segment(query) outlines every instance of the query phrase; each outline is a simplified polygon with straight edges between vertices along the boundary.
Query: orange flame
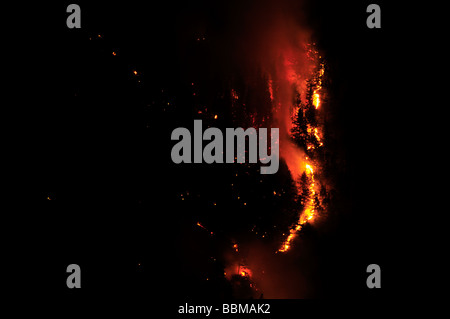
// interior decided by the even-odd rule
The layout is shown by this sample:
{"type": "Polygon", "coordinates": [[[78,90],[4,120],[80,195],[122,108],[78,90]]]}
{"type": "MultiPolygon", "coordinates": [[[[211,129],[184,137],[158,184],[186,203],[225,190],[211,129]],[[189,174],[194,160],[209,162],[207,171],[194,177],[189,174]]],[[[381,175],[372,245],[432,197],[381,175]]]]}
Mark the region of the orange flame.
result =
{"type": "MultiPolygon", "coordinates": [[[[306,150],[301,150],[291,139],[291,131],[294,126],[294,119],[300,111],[304,111],[302,101],[297,105],[293,104],[284,96],[279,96],[277,91],[277,95],[274,97],[272,77],[269,76],[268,89],[274,110],[278,117],[277,119],[280,123],[280,129],[287,129],[288,133],[280,144],[280,155],[284,160],[294,180],[298,181],[304,172],[307,177],[307,187],[309,192],[306,204],[297,221],[291,228],[279,251],[286,252],[291,246],[292,242],[305,223],[313,221],[316,214],[315,201],[316,196],[315,183],[315,169],[312,162],[309,161],[304,151],[313,152],[317,146],[322,147],[323,143],[319,126],[314,126],[310,123],[306,123],[307,128],[308,140],[306,144],[306,150]],[[287,105],[291,112],[280,111],[280,109],[286,110],[287,105]]],[[[281,83],[285,86],[281,88],[287,96],[288,89],[294,85],[296,91],[302,100],[305,96],[304,94],[306,87],[306,79],[310,78],[313,85],[311,103],[317,111],[321,105],[321,100],[322,80],[324,73],[324,64],[321,63],[316,71],[308,71],[297,69],[295,59],[285,57],[282,66],[284,73],[284,78],[280,79],[277,85],[281,83]]],[[[314,65],[317,61],[318,52],[312,46],[307,46],[307,57],[314,65]]],[[[306,186],[298,184],[298,193],[301,194],[301,186],[306,186]]],[[[289,57],[293,52],[288,52],[289,57]]]]}
{"type": "Polygon", "coordinates": [[[314,169],[310,164],[306,164],[305,167],[306,174],[311,182],[310,181],[309,188],[310,193],[309,200],[304,210],[300,215],[298,220],[293,229],[292,227],[288,236],[278,251],[281,252],[285,252],[289,249],[291,245],[291,241],[295,238],[302,227],[305,223],[312,220],[315,216],[316,211],[315,209],[314,200],[316,192],[315,193],[314,173],[314,169]]]}

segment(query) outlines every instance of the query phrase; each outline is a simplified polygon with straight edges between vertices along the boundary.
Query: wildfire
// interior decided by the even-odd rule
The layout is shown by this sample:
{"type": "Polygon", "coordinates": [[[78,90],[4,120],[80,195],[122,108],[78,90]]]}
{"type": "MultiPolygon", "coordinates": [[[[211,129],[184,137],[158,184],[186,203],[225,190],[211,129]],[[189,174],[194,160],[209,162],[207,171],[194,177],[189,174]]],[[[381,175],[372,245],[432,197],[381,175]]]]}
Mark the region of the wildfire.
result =
{"type": "MultiPolygon", "coordinates": [[[[225,270],[224,275],[227,279],[231,280],[233,276],[239,276],[248,280],[252,280],[251,279],[253,273],[245,261],[244,257],[243,259],[239,254],[236,254],[237,258],[233,260],[230,264],[225,270]]],[[[237,243],[233,242],[232,245],[233,248],[236,253],[239,253],[239,247],[237,243]]]]}
{"type": "Polygon", "coordinates": [[[319,72],[318,74],[317,81],[314,91],[313,89],[313,93],[312,102],[315,108],[318,109],[321,103],[320,95],[319,93],[322,88],[322,78],[324,74],[324,66],[323,62],[320,66],[319,72]]]}
{"type": "MultiPolygon", "coordinates": [[[[285,97],[274,95],[273,88],[274,82],[269,75],[268,88],[274,111],[278,110],[280,106],[287,111],[283,112],[278,112],[279,116],[278,121],[288,128],[290,133],[287,138],[283,141],[283,148],[280,148],[281,155],[284,159],[293,178],[297,183],[297,187],[298,195],[302,198],[303,208],[299,215],[297,222],[293,224],[286,238],[278,251],[285,252],[289,250],[293,241],[305,223],[313,221],[317,211],[315,201],[317,197],[316,190],[316,179],[318,162],[310,160],[308,155],[315,154],[316,149],[324,145],[322,138],[321,128],[317,120],[311,120],[311,110],[318,110],[322,103],[321,99],[324,70],[324,63],[318,63],[318,53],[313,46],[308,46],[307,55],[308,60],[314,65],[313,71],[302,74],[300,69],[296,69],[296,63],[294,58],[285,58],[282,68],[284,69],[284,79],[278,79],[277,84],[284,83],[294,84],[295,90],[295,94],[298,96],[297,103],[288,104],[285,97]],[[292,142],[295,127],[304,124],[306,128],[305,132],[300,128],[296,129],[298,134],[297,138],[303,142],[307,149],[303,150],[297,145],[292,142]],[[299,117],[302,124],[294,121],[299,117]],[[310,95],[306,94],[307,90],[311,90],[310,95]],[[284,114],[290,114],[287,118],[284,114]],[[305,177],[300,179],[303,173],[305,177]],[[282,101],[283,105],[279,102],[282,101]]],[[[312,116],[317,119],[316,115],[312,116]]]]}
{"type": "Polygon", "coordinates": [[[315,192],[314,171],[312,166],[308,164],[306,164],[306,172],[307,176],[310,180],[311,181],[309,185],[309,200],[303,213],[300,215],[299,224],[302,225],[308,221],[314,218],[315,214],[315,208],[314,204],[315,192]]]}
{"type": "Polygon", "coordinates": [[[239,276],[250,278],[252,276],[252,272],[249,268],[249,267],[243,264],[239,263],[237,266],[237,274],[241,275],[239,276]]]}
{"type": "Polygon", "coordinates": [[[314,200],[316,192],[315,193],[314,171],[313,167],[309,164],[305,164],[305,171],[308,178],[311,181],[309,185],[309,199],[304,210],[300,215],[298,220],[293,229],[292,227],[288,236],[278,251],[281,252],[285,252],[289,249],[291,245],[291,241],[295,238],[302,227],[305,223],[312,220],[315,216],[316,211],[315,208],[314,200]]]}

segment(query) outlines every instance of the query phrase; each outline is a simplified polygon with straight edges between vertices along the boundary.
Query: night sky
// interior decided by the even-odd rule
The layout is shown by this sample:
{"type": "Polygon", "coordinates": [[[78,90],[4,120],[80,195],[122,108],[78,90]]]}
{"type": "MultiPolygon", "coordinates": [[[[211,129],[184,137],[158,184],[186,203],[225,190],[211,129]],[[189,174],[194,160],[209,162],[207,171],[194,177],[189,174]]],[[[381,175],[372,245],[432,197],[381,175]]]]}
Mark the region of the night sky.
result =
{"type": "MultiPolygon", "coordinates": [[[[13,240],[17,247],[8,265],[21,272],[15,286],[21,291],[33,290],[48,299],[77,300],[135,295],[158,303],[159,297],[173,301],[240,298],[224,275],[235,243],[242,244],[242,254],[267,256],[275,249],[293,218],[290,214],[295,194],[286,166],[281,160],[279,174],[259,175],[259,164],[173,164],[170,155],[173,144],[169,136],[177,126],[192,129],[193,119],[202,119],[204,124],[222,128],[234,126],[229,91],[235,89],[249,96],[258,96],[258,84],[249,85],[246,61],[252,59],[252,50],[245,49],[245,33],[257,32],[259,25],[246,18],[262,13],[270,1],[247,2],[243,1],[191,1],[184,3],[142,4],[77,1],[81,8],[81,29],[68,29],[65,24],[67,1],[55,5],[39,4],[24,10],[29,22],[40,23],[21,35],[26,47],[20,53],[22,80],[30,89],[17,95],[16,103],[23,106],[20,116],[24,170],[19,200],[13,219],[18,230],[13,240]],[[72,263],[80,265],[82,272],[82,289],[68,289],[66,267],[72,263]]],[[[286,287],[286,294],[267,292],[268,298],[354,298],[369,299],[395,296],[403,281],[399,275],[402,242],[388,216],[396,216],[400,202],[390,200],[398,194],[400,161],[393,155],[401,151],[397,104],[391,96],[397,82],[391,71],[399,55],[394,9],[385,1],[376,2],[382,7],[382,29],[368,29],[365,24],[368,1],[303,1],[302,7],[283,0],[287,8],[295,8],[326,63],[326,148],[328,152],[326,171],[332,182],[330,207],[320,223],[306,226],[291,253],[266,266],[279,276],[277,290],[291,280],[302,288],[286,287]],[[381,265],[383,289],[368,289],[366,267],[372,263],[381,265]]],[[[255,98],[252,105],[265,105],[255,98]]]]}

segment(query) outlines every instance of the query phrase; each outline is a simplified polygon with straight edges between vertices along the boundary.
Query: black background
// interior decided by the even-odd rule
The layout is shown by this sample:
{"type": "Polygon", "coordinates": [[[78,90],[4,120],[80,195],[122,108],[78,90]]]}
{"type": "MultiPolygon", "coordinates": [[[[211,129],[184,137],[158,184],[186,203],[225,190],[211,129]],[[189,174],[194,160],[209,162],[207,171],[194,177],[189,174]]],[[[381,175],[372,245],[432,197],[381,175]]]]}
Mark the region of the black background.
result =
{"type": "MultiPolygon", "coordinates": [[[[196,178],[198,171],[178,170],[170,161],[170,132],[183,122],[183,116],[192,116],[184,83],[201,81],[208,70],[193,70],[186,62],[207,56],[191,57],[189,38],[200,30],[198,26],[210,23],[216,31],[226,27],[221,11],[239,4],[195,1],[183,4],[88,3],[79,1],[82,11],[82,29],[66,28],[66,1],[56,5],[42,4],[17,9],[31,26],[19,34],[18,71],[12,75],[12,80],[26,85],[26,89],[15,92],[14,106],[18,108],[20,148],[17,164],[22,167],[14,185],[18,198],[10,214],[14,231],[10,247],[13,256],[7,259],[14,283],[19,292],[29,292],[47,300],[74,301],[100,299],[108,301],[151,296],[155,305],[166,300],[182,304],[187,289],[200,299],[210,295],[189,276],[190,267],[183,265],[184,225],[195,221],[202,208],[181,206],[172,199],[189,184],[213,183],[220,177],[210,178],[212,170],[200,171],[203,177],[196,178]],[[80,264],[82,271],[82,289],[69,290],[66,286],[66,266],[72,263],[80,264]],[[176,110],[146,107],[153,102],[157,105],[168,102],[187,106],[176,110]],[[138,78],[131,73],[132,69],[139,72],[138,78]]],[[[337,226],[317,244],[321,279],[316,297],[348,300],[398,297],[409,292],[411,265],[408,252],[419,240],[406,234],[413,211],[403,205],[409,195],[405,186],[413,182],[400,155],[409,149],[404,113],[405,104],[402,97],[407,58],[402,50],[408,41],[399,18],[403,11],[384,1],[376,2],[382,7],[382,29],[368,29],[365,24],[368,1],[308,1],[307,5],[309,24],[315,33],[318,46],[325,54],[333,83],[329,90],[333,102],[334,124],[340,135],[346,167],[340,180],[346,213],[336,219],[337,226]],[[365,284],[367,264],[378,263],[382,270],[382,289],[368,289],[365,284]]],[[[207,61],[204,66],[213,65],[215,61],[207,61]]]]}

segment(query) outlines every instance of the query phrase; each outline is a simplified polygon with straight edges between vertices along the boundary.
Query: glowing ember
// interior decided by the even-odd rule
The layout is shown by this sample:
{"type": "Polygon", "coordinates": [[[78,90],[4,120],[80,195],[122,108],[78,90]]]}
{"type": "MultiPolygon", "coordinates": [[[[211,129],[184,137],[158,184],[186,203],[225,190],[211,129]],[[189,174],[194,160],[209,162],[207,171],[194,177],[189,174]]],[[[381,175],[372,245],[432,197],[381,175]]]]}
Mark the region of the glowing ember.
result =
{"type": "Polygon", "coordinates": [[[324,74],[324,64],[322,63],[319,70],[317,80],[316,87],[313,92],[313,96],[312,101],[315,108],[318,109],[321,103],[321,100],[319,92],[322,88],[322,78],[324,74]]]}
{"type": "Polygon", "coordinates": [[[252,271],[246,265],[242,264],[238,264],[237,270],[237,274],[241,275],[239,276],[250,278],[252,275],[252,271]]]}
{"type": "Polygon", "coordinates": [[[233,99],[238,100],[239,98],[239,97],[237,93],[233,88],[231,91],[231,95],[233,99]]]}
{"type": "Polygon", "coordinates": [[[197,222],[197,226],[198,226],[206,230],[207,230],[203,225],[202,226],[200,222],[197,222]]]}
{"type": "Polygon", "coordinates": [[[214,235],[214,232],[210,231],[199,222],[198,221],[196,225],[210,233],[211,236],[214,235]]]}
{"type": "Polygon", "coordinates": [[[273,83],[272,79],[269,79],[268,84],[268,88],[271,102],[272,101],[274,100],[273,89],[273,83]]]}

